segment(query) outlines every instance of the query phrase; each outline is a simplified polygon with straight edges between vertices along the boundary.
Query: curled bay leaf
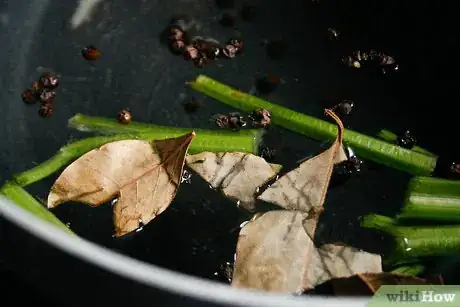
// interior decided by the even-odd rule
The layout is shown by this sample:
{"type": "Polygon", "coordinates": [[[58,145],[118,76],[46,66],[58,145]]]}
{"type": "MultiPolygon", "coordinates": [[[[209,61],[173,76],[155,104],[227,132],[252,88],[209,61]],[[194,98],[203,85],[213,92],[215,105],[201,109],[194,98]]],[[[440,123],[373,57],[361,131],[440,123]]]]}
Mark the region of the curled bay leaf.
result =
{"type": "Polygon", "coordinates": [[[270,211],[249,222],[241,229],[237,245],[235,266],[232,281],[232,287],[258,289],[276,292],[300,292],[308,282],[307,277],[309,261],[315,250],[314,244],[303,228],[302,222],[307,217],[306,213],[291,211],[270,211]]]}
{"type": "Polygon", "coordinates": [[[345,160],[346,156],[342,144],[344,127],[341,121],[335,113],[326,109],[326,114],[330,116],[336,121],[338,128],[338,133],[337,137],[330,148],[318,155],[303,162],[295,169],[289,172],[280,178],[260,195],[258,199],[269,202],[289,210],[297,210],[308,213],[321,212],[332,173],[333,166],[338,163],[345,160]]]}
{"type": "Polygon", "coordinates": [[[280,292],[299,293],[306,289],[312,289],[317,285],[333,278],[347,277],[360,273],[378,273],[382,271],[381,256],[358,250],[352,247],[328,244],[318,248],[304,229],[304,224],[308,217],[308,212],[280,210],[267,212],[245,225],[242,229],[238,240],[234,273],[232,281],[232,287],[256,289],[274,292],[280,292]]]}
{"type": "Polygon", "coordinates": [[[187,166],[198,174],[215,189],[219,189],[225,196],[238,202],[244,208],[251,211],[255,209],[255,201],[257,189],[268,180],[274,177],[282,169],[280,165],[267,163],[263,158],[251,154],[238,152],[218,153],[204,152],[199,154],[187,156],[186,160],[187,166]]]}
{"type": "Polygon", "coordinates": [[[383,273],[366,273],[354,275],[346,278],[335,278],[319,285],[313,290],[314,293],[327,295],[348,296],[371,296],[380,289],[381,285],[442,285],[442,280],[433,278],[434,279],[427,279],[400,274],[388,273],[381,272],[383,273]]]}
{"type": "Polygon", "coordinates": [[[52,187],[48,197],[47,204],[48,208],[53,208],[67,201],[75,201],[94,206],[98,206],[118,196],[114,209],[115,236],[122,236],[148,223],[167,208],[174,198],[180,184],[186,154],[195,132],[186,135],[170,139],[149,141],[135,140],[125,140],[108,143],[83,155],[66,168],[58,178],[52,187]]]}

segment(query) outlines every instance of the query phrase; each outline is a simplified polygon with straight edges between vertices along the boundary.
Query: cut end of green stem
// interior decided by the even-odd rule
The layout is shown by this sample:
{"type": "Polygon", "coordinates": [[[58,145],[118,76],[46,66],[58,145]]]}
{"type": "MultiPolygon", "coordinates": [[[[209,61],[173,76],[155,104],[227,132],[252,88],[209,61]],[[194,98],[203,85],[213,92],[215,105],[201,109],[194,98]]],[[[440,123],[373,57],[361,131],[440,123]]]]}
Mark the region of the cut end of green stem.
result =
{"type": "Polygon", "coordinates": [[[397,223],[395,219],[388,217],[380,215],[375,214],[372,214],[364,216],[361,222],[361,226],[365,228],[369,228],[378,230],[386,232],[391,234],[392,232],[392,228],[397,225],[397,223]]]}

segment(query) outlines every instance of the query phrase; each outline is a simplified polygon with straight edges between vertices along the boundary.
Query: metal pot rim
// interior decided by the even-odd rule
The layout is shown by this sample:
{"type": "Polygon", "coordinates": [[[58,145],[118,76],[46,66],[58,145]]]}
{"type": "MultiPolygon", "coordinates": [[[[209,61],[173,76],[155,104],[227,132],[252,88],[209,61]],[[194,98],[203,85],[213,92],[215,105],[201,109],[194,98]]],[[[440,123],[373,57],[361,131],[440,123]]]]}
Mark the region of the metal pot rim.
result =
{"type": "Polygon", "coordinates": [[[316,306],[320,304],[327,307],[365,306],[369,300],[363,299],[312,297],[297,297],[289,295],[275,294],[258,291],[250,291],[242,289],[236,289],[226,285],[172,271],[131,258],[76,236],[69,236],[65,231],[47,223],[24,210],[5,198],[0,196],[0,212],[5,218],[34,236],[69,254],[120,276],[139,282],[148,286],[201,300],[237,306],[252,306],[277,307],[284,306],[295,307],[316,306]]]}

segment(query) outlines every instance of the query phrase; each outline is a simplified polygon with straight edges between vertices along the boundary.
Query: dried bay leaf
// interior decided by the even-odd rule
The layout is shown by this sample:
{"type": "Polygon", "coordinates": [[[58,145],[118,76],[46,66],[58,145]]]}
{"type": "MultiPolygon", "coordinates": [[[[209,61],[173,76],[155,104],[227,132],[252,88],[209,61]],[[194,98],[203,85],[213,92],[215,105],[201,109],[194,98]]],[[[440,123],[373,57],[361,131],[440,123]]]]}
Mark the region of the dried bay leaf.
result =
{"type": "Polygon", "coordinates": [[[98,206],[118,196],[118,200],[114,207],[115,236],[121,236],[139,228],[141,224],[145,225],[167,208],[174,198],[180,184],[186,154],[195,132],[186,135],[170,139],[149,141],[133,140],[125,140],[108,143],[83,155],[66,168],[58,178],[52,187],[47,202],[48,208],[53,208],[67,201],[75,201],[94,206],[98,206]]]}
{"type": "Polygon", "coordinates": [[[330,148],[318,155],[303,162],[295,169],[289,172],[280,178],[260,195],[258,199],[275,204],[289,210],[298,210],[306,213],[321,212],[325,198],[334,165],[346,159],[346,156],[342,144],[343,134],[344,128],[342,123],[335,113],[326,109],[326,114],[330,116],[336,121],[338,128],[338,134],[336,139],[330,147],[330,148]]]}
{"type": "Polygon", "coordinates": [[[343,132],[344,128],[339,118],[331,110],[326,110],[326,114],[332,117],[338,125],[338,136],[330,148],[318,155],[301,163],[299,167],[283,176],[263,192],[258,198],[277,205],[287,210],[271,211],[263,214],[246,224],[241,230],[237,245],[236,258],[232,286],[240,288],[246,288],[277,292],[299,293],[331,279],[349,277],[359,273],[382,273],[382,261],[380,255],[368,253],[349,246],[329,244],[317,247],[313,241],[317,221],[323,209],[323,205],[334,165],[346,159],[342,144],[343,132]]]}
{"type": "Polygon", "coordinates": [[[274,292],[298,293],[307,289],[312,289],[317,285],[333,278],[349,277],[358,273],[378,273],[382,271],[381,256],[358,250],[352,247],[334,245],[330,244],[317,248],[304,228],[304,223],[308,218],[308,214],[300,211],[289,211],[282,210],[267,212],[245,225],[242,229],[238,240],[234,273],[232,281],[232,287],[256,289],[274,292]]]}
{"type": "Polygon", "coordinates": [[[255,209],[255,201],[257,189],[268,180],[274,177],[281,169],[280,165],[267,163],[263,158],[251,154],[238,152],[218,153],[204,152],[199,154],[187,156],[186,160],[187,166],[198,174],[215,189],[219,189],[225,196],[236,201],[243,207],[251,211],[255,209]]]}
{"type": "Polygon", "coordinates": [[[318,258],[313,260],[315,272],[312,276],[310,287],[317,285],[333,278],[348,277],[358,273],[378,273],[382,272],[382,265],[381,256],[356,249],[356,248],[344,245],[326,244],[318,248],[318,258]]]}
{"type": "Polygon", "coordinates": [[[241,230],[237,245],[236,258],[232,283],[232,287],[258,289],[276,292],[297,292],[302,290],[307,283],[307,276],[309,260],[315,251],[314,244],[303,228],[302,221],[307,217],[306,213],[291,211],[270,211],[247,223],[241,230]]]}

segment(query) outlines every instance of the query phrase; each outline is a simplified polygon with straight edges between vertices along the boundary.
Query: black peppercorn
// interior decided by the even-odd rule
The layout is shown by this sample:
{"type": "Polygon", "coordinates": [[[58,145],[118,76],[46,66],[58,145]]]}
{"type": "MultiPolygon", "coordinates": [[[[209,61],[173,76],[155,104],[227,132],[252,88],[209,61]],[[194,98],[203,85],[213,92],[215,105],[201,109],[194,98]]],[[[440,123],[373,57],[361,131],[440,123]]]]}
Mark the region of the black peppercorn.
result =
{"type": "Polygon", "coordinates": [[[29,104],[35,104],[37,101],[37,97],[35,91],[31,89],[26,89],[22,94],[21,96],[24,103],[29,104]]]}
{"type": "Polygon", "coordinates": [[[203,52],[206,56],[208,59],[212,60],[216,59],[219,55],[221,50],[220,49],[219,47],[214,45],[210,45],[208,49],[204,50],[203,52]]]}
{"type": "Polygon", "coordinates": [[[221,128],[225,128],[229,126],[229,117],[226,115],[219,114],[215,116],[215,123],[217,127],[221,128]]]}
{"type": "Polygon", "coordinates": [[[84,47],[81,51],[81,53],[84,59],[85,59],[88,61],[95,61],[99,59],[102,55],[102,53],[94,46],[92,45],[88,45],[90,46],[84,47]]]}
{"type": "Polygon", "coordinates": [[[209,60],[214,60],[219,55],[220,51],[220,50],[216,43],[199,39],[196,39],[193,45],[199,52],[202,56],[207,58],[209,60]]]}
{"type": "Polygon", "coordinates": [[[246,122],[244,121],[242,116],[239,113],[235,112],[233,113],[229,113],[228,116],[228,120],[229,120],[228,124],[229,128],[230,128],[236,131],[236,130],[240,130],[239,129],[246,126],[246,122]]]}
{"type": "Polygon", "coordinates": [[[45,73],[41,76],[40,77],[38,82],[40,87],[49,90],[53,90],[57,88],[59,84],[59,80],[57,75],[52,73],[45,73]]]}
{"type": "Polygon", "coordinates": [[[177,55],[178,55],[182,54],[185,50],[186,45],[184,41],[180,40],[175,40],[177,41],[172,41],[169,46],[170,46],[170,48],[171,52],[177,55]]]}
{"type": "Polygon", "coordinates": [[[237,49],[237,48],[232,45],[226,45],[222,50],[222,55],[227,58],[230,59],[234,58],[235,57],[238,50],[237,49]]]}
{"type": "Polygon", "coordinates": [[[228,45],[230,45],[234,46],[237,50],[237,52],[242,52],[244,48],[244,41],[241,39],[237,39],[233,38],[229,40],[228,45]]]}
{"type": "Polygon", "coordinates": [[[56,93],[53,91],[49,91],[45,90],[40,94],[40,101],[43,103],[52,103],[56,96],[56,93]]]}
{"type": "Polygon", "coordinates": [[[407,130],[406,130],[402,135],[398,136],[396,144],[404,148],[411,149],[415,146],[417,141],[416,140],[415,136],[412,135],[411,131],[407,130]]]}
{"type": "Polygon", "coordinates": [[[39,110],[39,115],[42,117],[47,118],[52,116],[53,114],[53,108],[51,103],[44,103],[46,104],[42,104],[39,110]]]}
{"type": "Polygon", "coordinates": [[[168,39],[172,41],[183,40],[184,40],[185,36],[185,32],[177,26],[170,26],[167,30],[168,39]]]}
{"type": "Polygon", "coordinates": [[[127,124],[131,123],[132,119],[132,115],[130,111],[127,109],[122,109],[118,114],[117,118],[120,123],[123,124],[127,124]]]}
{"type": "Polygon", "coordinates": [[[357,157],[351,149],[351,148],[347,147],[346,150],[347,159],[341,162],[334,165],[333,171],[330,183],[330,187],[335,187],[345,183],[354,175],[360,172],[362,168],[362,164],[363,164],[362,160],[357,157]]]}
{"type": "Polygon", "coordinates": [[[223,49],[223,54],[225,57],[230,59],[235,57],[237,52],[237,48],[232,45],[226,45],[223,49]]]}
{"type": "Polygon", "coordinates": [[[270,125],[271,121],[271,114],[268,110],[261,108],[259,108],[252,112],[250,116],[250,118],[253,122],[253,126],[260,128],[266,128],[270,125]]]}
{"type": "Polygon", "coordinates": [[[332,107],[332,110],[342,119],[343,119],[347,116],[350,115],[355,105],[354,101],[350,100],[342,100],[340,103],[332,107]]]}
{"type": "Polygon", "coordinates": [[[191,45],[189,45],[185,47],[184,52],[184,59],[188,61],[193,60],[194,60],[200,56],[198,49],[191,45]]]}

